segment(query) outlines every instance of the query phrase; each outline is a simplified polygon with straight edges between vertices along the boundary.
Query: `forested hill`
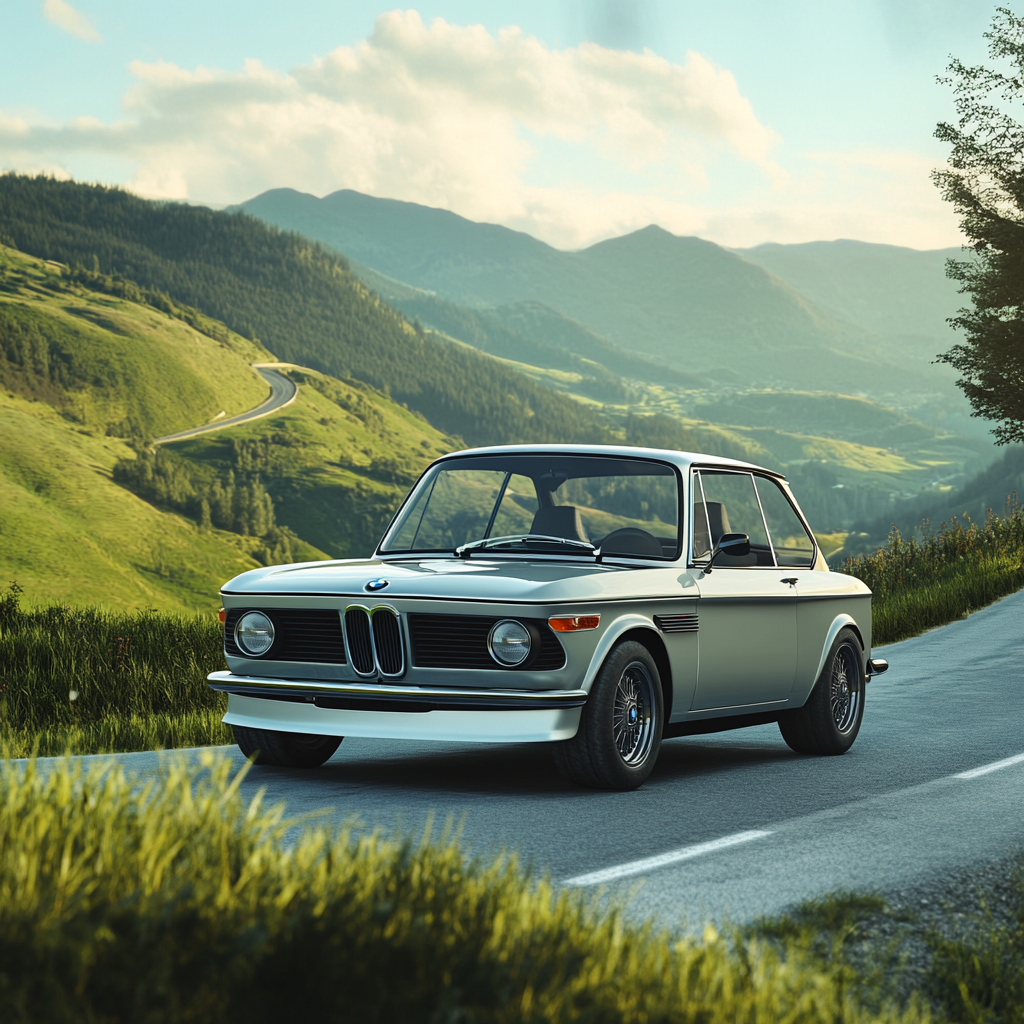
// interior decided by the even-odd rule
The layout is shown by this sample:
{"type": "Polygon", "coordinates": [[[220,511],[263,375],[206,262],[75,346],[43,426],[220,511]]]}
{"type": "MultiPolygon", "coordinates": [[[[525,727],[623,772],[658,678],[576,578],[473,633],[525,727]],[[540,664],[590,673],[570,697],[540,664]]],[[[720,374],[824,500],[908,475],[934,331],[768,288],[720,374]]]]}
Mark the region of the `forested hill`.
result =
{"type": "Polygon", "coordinates": [[[310,366],[336,376],[350,376],[368,382],[423,414],[436,426],[476,444],[519,441],[603,441],[608,435],[600,418],[586,407],[548,390],[484,354],[439,339],[412,326],[355,278],[345,260],[296,234],[272,228],[248,215],[144,200],[118,189],[9,174],[0,177],[0,240],[32,255],[124,277],[216,318],[247,338],[256,338],[280,358],[310,366]]]}

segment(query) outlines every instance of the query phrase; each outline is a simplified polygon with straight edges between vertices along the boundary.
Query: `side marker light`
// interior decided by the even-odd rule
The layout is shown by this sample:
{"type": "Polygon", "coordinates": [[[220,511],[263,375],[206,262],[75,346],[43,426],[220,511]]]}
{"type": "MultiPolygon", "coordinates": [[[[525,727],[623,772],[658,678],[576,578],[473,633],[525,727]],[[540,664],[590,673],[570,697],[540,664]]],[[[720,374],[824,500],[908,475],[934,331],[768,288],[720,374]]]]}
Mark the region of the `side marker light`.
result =
{"type": "Polygon", "coordinates": [[[582,616],[572,616],[552,617],[547,620],[549,625],[555,632],[570,632],[596,629],[600,622],[600,615],[586,615],[582,616]]]}
{"type": "Polygon", "coordinates": [[[218,613],[219,622],[223,625],[226,620],[226,608],[221,608],[218,613]]]}

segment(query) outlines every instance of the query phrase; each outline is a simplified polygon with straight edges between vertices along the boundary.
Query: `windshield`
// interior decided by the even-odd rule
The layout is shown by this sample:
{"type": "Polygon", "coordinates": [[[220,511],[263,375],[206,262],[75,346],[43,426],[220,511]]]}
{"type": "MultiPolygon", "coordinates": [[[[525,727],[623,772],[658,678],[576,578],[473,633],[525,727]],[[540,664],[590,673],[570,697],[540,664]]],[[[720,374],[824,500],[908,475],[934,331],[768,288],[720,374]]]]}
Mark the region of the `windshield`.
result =
{"type": "Polygon", "coordinates": [[[381,545],[381,553],[466,552],[476,550],[592,555],[595,548],[603,555],[675,559],[678,551],[679,486],[676,472],[669,464],[632,458],[542,454],[517,454],[459,458],[438,464],[424,476],[381,545]]]}

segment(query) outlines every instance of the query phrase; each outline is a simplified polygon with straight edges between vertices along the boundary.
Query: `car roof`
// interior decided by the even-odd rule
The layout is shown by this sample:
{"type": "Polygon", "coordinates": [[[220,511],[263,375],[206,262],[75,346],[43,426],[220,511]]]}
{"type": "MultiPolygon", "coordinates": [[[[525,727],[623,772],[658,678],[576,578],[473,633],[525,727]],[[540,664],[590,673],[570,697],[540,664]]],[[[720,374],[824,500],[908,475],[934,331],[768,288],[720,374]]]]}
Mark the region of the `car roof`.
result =
{"type": "Polygon", "coordinates": [[[469,456],[511,454],[562,454],[631,457],[656,459],[672,463],[681,469],[688,469],[693,466],[732,468],[761,472],[774,477],[784,478],[783,474],[751,463],[705,454],[666,449],[659,449],[631,446],[566,444],[522,444],[473,448],[450,453],[440,458],[438,462],[469,456]]]}

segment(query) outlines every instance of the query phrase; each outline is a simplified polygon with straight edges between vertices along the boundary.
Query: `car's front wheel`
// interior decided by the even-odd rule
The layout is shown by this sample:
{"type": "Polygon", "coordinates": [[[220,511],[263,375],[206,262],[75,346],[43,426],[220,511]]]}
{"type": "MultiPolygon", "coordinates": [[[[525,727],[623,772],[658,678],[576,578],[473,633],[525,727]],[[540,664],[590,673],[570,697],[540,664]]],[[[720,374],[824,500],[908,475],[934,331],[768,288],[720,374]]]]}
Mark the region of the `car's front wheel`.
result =
{"type": "Polygon", "coordinates": [[[657,666],[646,647],[636,641],[625,641],[613,648],[596,677],[581,715],[580,725],[576,736],[555,746],[554,753],[556,764],[565,777],[583,787],[632,791],[642,785],[653,769],[660,747],[664,725],[664,700],[657,666]]]}
{"type": "Polygon", "coordinates": [[[255,757],[255,764],[283,767],[304,768],[317,768],[327,761],[339,747],[343,737],[302,734],[256,729],[232,725],[235,740],[243,754],[248,758],[255,757]]]}
{"type": "Polygon", "coordinates": [[[845,753],[852,745],[859,731],[864,713],[865,675],[862,650],[856,634],[850,629],[841,629],[826,658],[822,672],[804,707],[783,713],[779,720],[779,727],[786,744],[797,753],[817,755],[836,755],[845,753]]]}

